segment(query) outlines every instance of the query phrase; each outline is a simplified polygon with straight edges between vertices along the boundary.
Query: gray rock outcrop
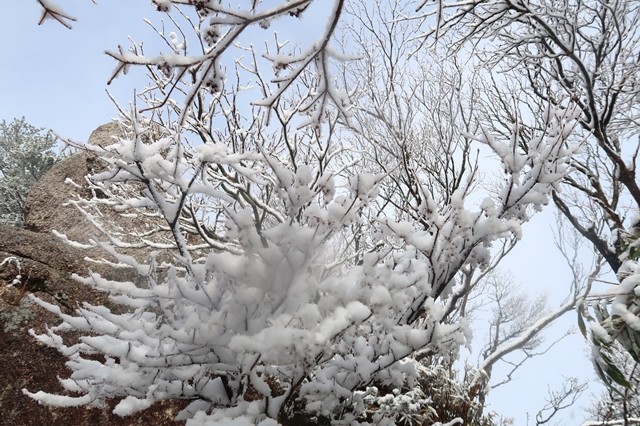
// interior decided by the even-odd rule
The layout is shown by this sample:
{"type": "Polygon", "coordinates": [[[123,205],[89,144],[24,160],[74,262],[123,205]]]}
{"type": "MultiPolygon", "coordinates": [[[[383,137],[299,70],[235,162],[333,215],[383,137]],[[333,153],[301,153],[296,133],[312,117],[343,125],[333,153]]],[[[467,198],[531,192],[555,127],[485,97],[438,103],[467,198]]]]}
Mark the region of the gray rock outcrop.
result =
{"type": "MultiPolygon", "coordinates": [[[[87,263],[84,259],[87,255],[100,257],[105,254],[97,249],[89,250],[74,248],[55,237],[51,231],[55,230],[68,235],[70,239],[85,243],[97,231],[74,206],[64,204],[72,197],[90,198],[91,193],[85,179],[86,174],[103,169],[100,160],[87,152],[80,152],[56,164],[33,188],[27,198],[26,230],[0,224],[0,342],[0,424],[10,424],[32,426],[47,424],[108,425],[164,425],[185,424],[172,419],[187,403],[180,401],[166,401],[128,418],[119,417],[112,412],[115,401],[103,408],[74,407],[54,408],[40,404],[22,393],[23,388],[58,393],[63,391],[58,378],[70,376],[66,366],[67,358],[55,350],[36,341],[28,332],[31,328],[40,333],[46,333],[46,328],[60,323],[60,318],[36,304],[26,296],[30,293],[45,301],[59,306],[63,312],[70,313],[85,303],[105,306],[116,312],[124,307],[111,303],[107,294],[71,279],[72,274],[87,275],[90,270],[110,278],[134,280],[138,276],[131,270],[116,269],[106,264],[87,263]],[[78,186],[69,184],[68,180],[75,182],[78,186]]],[[[88,143],[101,146],[113,144],[113,136],[122,134],[119,125],[113,123],[101,126],[92,133],[88,143]]],[[[108,221],[115,221],[125,230],[148,225],[143,219],[137,222],[125,220],[115,212],[105,209],[108,221]]],[[[78,339],[77,333],[70,331],[69,340],[78,339]]],[[[139,250],[140,256],[145,256],[147,251],[139,250]]]]}
{"type": "MultiPolygon", "coordinates": [[[[72,198],[77,197],[87,198],[92,196],[84,177],[89,174],[103,169],[99,159],[87,152],[79,152],[61,161],[55,165],[33,186],[28,195],[25,205],[25,229],[35,232],[51,234],[52,229],[66,235],[72,240],[84,243],[96,232],[95,228],[86,220],[80,211],[72,205],[65,204],[72,198]],[[81,187],[76,187],[72,182],[81,187]]],[[[103,147],[115,143],[114,138],[123,134],[122,130],[117,123],[109,123],[99,127],[92,132],[87,143],[103,147]]]]}

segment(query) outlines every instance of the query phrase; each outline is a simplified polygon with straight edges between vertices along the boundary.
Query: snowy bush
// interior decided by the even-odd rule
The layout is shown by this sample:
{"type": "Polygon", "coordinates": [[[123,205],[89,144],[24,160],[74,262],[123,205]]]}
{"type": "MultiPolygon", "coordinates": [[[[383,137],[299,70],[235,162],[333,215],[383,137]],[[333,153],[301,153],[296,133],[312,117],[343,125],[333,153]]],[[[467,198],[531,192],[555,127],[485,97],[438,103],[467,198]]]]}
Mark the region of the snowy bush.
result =
{"type": "MultiPolygon", "coordinates": [[[[401,421],[407,407],[418,416],[429,409],[429,394],[401,394],[424,378],[422,357],[450,364],[471,334],[463,317],[453,321],[447,315],[467,289],[458,277],[465,268],[487,266],[493,241],[519,234],[532,209],[541,209],[561,177],[574,148],[565,143],[575,124],[574,108],[548,108],[545,127],[533,133],[525,151],[514,137],[501,137],[484,128],[465,136],[494,154],[505,171],[505,179],[474,208],[466,199],[479,178],[473,169],[445,202],[436,202],[427,182],[414,182],[421,203],[411,206],[420,219],[400,218],[374,206],[385,204],[379,191],[390,175],[358,169],[360,154],[345,142],[352,108],[346,90],[338,88],[330,72],[334,60],[344,59],[329,47],[343,6],[338,1],[316,43],[296,54],[276,41],[275,50],[264,54],[271,71],[253,48],[243,48],[245,58],[236,58],[227,69],[221,65],[233,52],[231,45],[253,23],[267,28],[274,18],[297,19],[311,2],[285,2],[271,9],[249,8],[238,12],[210,2],[156,1],[158,10],[174,12],[170,5],[189,4],[195,8],[195,33],[200,51],[187,54],[185,41],[162,31],[173,51],[154,57],[144,55],[138,46],[108,53],[119,61],[114,76],[135,65],[148,66],[152,83],[119,118],[127,133],[108,147],[84,146],[107,164],[107,170],[88,177],[100,197],[71,201],[95,224],[99,235],[92,241],[142,278],[137,283],[113,281],[96,274],[75,279],[109,293],[119,309],[83,304],[73,316],[64,313],[56,306],[35,298],[40,305],[59,315],[63,322],[36,338],[67,356],[71,375],[61,381],[69,395],[24,391],[40,402],[60,406],[103,406],[108,399],[118,399],[114,412],[125,417],[164,399],[178,398],[192,401],[177,417],[191,424],[275,424],[302,412],[337,423],[366,422],[373,402],[384,408],[376,422],[401,421]],[[101,206],[113,208],[132,221],[160,217],[155,229],[120,237],[100,213],[101,206]],[[121,249],[148,246],[148,258],[133,258],[121,249]],[[63,332],[72,329],[83,333],[78,343],[67,343],[63,332]],[[156,229],[172,237],[161,241],[148,237],[156,229]],[[251,106],[243,100],[259,94],[264,98],[251,106]]],[[[459,423],[458,418],[433,417],[442,422],[459,423]]]]}

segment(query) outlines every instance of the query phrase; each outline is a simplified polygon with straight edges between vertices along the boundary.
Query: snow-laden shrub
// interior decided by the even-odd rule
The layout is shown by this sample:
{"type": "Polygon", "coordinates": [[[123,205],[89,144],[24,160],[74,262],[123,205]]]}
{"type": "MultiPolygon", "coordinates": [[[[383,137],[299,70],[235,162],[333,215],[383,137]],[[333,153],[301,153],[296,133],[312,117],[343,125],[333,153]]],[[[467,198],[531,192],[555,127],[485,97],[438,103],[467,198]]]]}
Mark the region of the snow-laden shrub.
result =
{"type": "Polygon", "coordinates": [[[457,371],[449,364],[440,360],[433,359],[420,362],[417,382],[408,388],[379,389],[374,386],[367,388],[364,398],[366,419],[374,424],[381,424],[387,419],[393,419],[399,425],[408,426],[412,425],[435,424],[439,422],[459,419],[461,424],[479,426],[490,426],[494,424],[491,415],[483,415],[483,407],[474,397],[474,393],[469,381],[458,377],[457,371]]]}
{"type": "Polygon", "coordinates": [[[173,263],[161,264],[152,250],[147,261],[116,254],[120,243],[87,207],[84,211],[106,237],[95,241],[146,278],[147,286],[110,281],[96,274],[76,279],[110,293],[114,301],[129,307],[127,313],[117,314],[104,307],[83,305],[76,316],[64,314],[55,306],[39,300],[39,304],[61,316],[64,323],[37,338],[68,356],[71,377],[61,381],[66,389],[80,396],[56,396],[38,392],[29,395],[53,405],[103,404],[108,398],[122,398],[114,412],[126,416],[168,397],[194,400],[178,417],[187,419],[198,412],[213,412],[212,419],[199,417],[206,425],[241,417],[250,422],[287,417],[297,401],[304,401],[303,409],[336,420],[358,419],[367,405],[356,391],[365,391],[372,385],[401,389],[417,382],[419,366],[412,356],[420,352],[449,359],[469,337],[465,323],[442,323],[446,308],[439,302],[453,291],[462,291],[454,277],[468,263],[482,264],[492,240],[507,233],[519,232],[519,221],[527,204],[543,202],[569,151],[562,148],[562,137],[541,141],[540,149],[508,165],[517,168],[505,184],[501,198],[485,201],[477,212],[466,210],[461,199],[443,207],[432,204],[426,191],[422,212],[434,231],[424,232],[410,222],[397,222],[389,218],[374,219],[370,227],[371,249],[363,253],[362,261],[355,264],[334,251],[343,230],[361,222],[383,176],[360,174],[339,183],[338,175],[301,166],[295,171],[259,144],[255,150],[236,154],[223,145],[207,144],[190,147],[180,133],[164,128],[159,139],[157,126],[133,114],[130,137],[121,139],[105,149],[89,146],[111,167],[92,177],[102,197],[75,201],[80,208],[109,203],[131,218],[160,212],[173,236],[173,263]],[[225,185],[247,188],[253,194],[271,194],[270,205],[243,205],[241,196],[224,190],[225,185]],[[70,327],[86,334],[79,343],[67,346],[59,334],[70,327]],[[132,183],[145,188],[126,198],[121,196],[132,183]],[[259,220],[272,211],[274,221],[259,220]],[[213,218],[223,225],[213,227],[213,218]]]}
{"type": "MultiPolygon", "coordinates": [[[[267,29],[274,17],[296,18],[306,10],[305,2],[285,2],[272,10],[254,9],[239,14],[211,2],[192,2],[198,15],[197,43],[180,42],[176,33],[159,32],[173,51],[156,57],[145,57],[139,46],[108,53],[119,62],[114,75],[141,64],[150,69],[151,85],[134,101],[131,112],[119,118],[128,133],[107,147],[85,146],[104,161],[107,170],[90,176],[96,197],[71,201],[95,224],[98,234],[91,243],[142,277],[134,283],[109,280],[95,273],[77,280],[109,293],[119,311],[84,303],[73,316],[64,313],[56,306],[34,298],[42,306],[59,315],[63,322],[36,338],[67,356],[71,375],[61,381],[68,395],[25,391],[39,401],[57,406],[104,405],[108,399],[117,398],[116,413],[127,416],[164,399],[179,398],[192,401],[178,416],[192,425],[275,424],[301,414],[339,424],[365,422],[375,390],[386,389],[383,405],[430,410],[429,394],[405,393],[418,386],[424,366],[417,359],[431,357],[449,365],[471,336],[464,318],[453,321],[449,316],[468,289],[458,278],[464,268],[488,265],[492,241],[519,234],[532,209],[541,209],[567,169],[567,160],[574,150],[565,143],[574,126],[573,108],[548,108],[545,127],[534,133],[523,151],[515,124],[510,137],[494,137],[488,128],[468,136],[498,157],[506,178],[474,208],[466,199],[479,180],[476,167],[460,173],[460,182],[447,201],[437,204],[426,183],[416,177],[412,187],[421,203],[411,206],[413,219],[402,220],[380,208],[380,185],[390,174],[358,170],[359,155],[341,137],[349,125],[339,125],[338,117],[348,118],[351,106],[346,92],[335,87],[329,64],[337,55],[328,46],[341,12],[337,2],[319,39],[310,49],[284,55],[282,44],[263,56],[273,64],[273,84],[269,84],[254,48],[242,49],[251,60],[236,59],[235,76],[226,79],[221,63],[227,48],[254,22],[267,29]],[[99,212],[104,205],[129,219],[148,225],[148,229],[124,236],[99,212]],[[264,99],[250,108],[241,101],[255,83],[264,99]],[[133,247],[148,247],[148,257],[133,257],[121,251],[133,247]],[[73,329],[83,335],[77,343],[67,343],[63,332],[73,329]],[[202,48],[198,55],[186,55],[186,45],[202,48]]],[[[378,422],[401,421],[401,411],[388,409],[378,422]]],[[[437,413],[439,423],[458,424],[459,418],[444,419],[449,413],[437,413]]],[[[155,2],[164,11],[177,1],[155,2]]]]}
{"type": "Polygon", "coordinates": [[[578,316],[580,329],[587,338],[587,323],[590,328],[590,336],[592,344],[592,359],[596,372],[602,381],[613,389],[617,386],[624,388],[630,388],[630,379],[622,370],[623,366],[618,364],[615,358],[623,358],[615,353],[623,348],[636,363],[640,363],[640,266],[636,260],[626,259],[618,272],[620,283],[613,286],[606,293],[598,295],[591,300],[582,304],[579,308],[578,316]]]}
{"type": "MultiPolygon", "coordinates": [[[[621,265],[617,272],[618,282],[612,283],[605,292],[593,295],[579,306],[578,315],[579,324],[582,334],[587,338],[587,326],[589,324],[592,354],[592,359],[596,372],[605,385],[615,393],[620,394],[619,388],[630,390],[634,372],[626,372],[630,359],[640,364],[640,265],[638,261],[638,247],[640,243],[637,233],[637,226],[633,225],[631,232],[620,233],[618,240],[619,245],[623,251],[619,257],[621,265]],[[617,352],[621,350],[627,351],[628,356],[617,352]]],[[[637,223],[637,217],[632,222],[637,223]]]]}

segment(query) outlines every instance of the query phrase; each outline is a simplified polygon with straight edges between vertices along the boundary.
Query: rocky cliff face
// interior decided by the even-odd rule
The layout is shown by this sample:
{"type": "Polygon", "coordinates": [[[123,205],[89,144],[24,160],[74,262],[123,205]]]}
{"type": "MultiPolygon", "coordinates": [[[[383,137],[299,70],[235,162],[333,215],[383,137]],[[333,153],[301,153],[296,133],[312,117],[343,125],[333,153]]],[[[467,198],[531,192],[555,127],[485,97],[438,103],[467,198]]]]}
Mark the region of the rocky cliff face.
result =
{"type": "MultiPolygon", "coordinates": [[[[59,319],[30,300],[28,295],[33,293],[45,301],[59,305],[63,312],[72,312],[76,306],[85,303],[106,305],[113,309],[119,309],[110,303],[106,295],[71,279],[71,274],[85,275],[91,270],[106,276],[121,278],[122,271],[115,271],[107,265],[90,264],[83,260],[89,254],[96,253],[72,247],[60,241],[50,232],[54,229],[67,235],[70,239],[86,243],[97,231],[74,206],[64,204],[72,197],[92,195],[84,179],[89,172],[101,170],[100,160],[82,151],[55,165],[30,192],[27,203],[26,229],[18,229],[0,224],[0,424],[17,425],[161,425],[175,424],[172,420],[185,403],[170,401],[155,406],[131,418],[121,418],[112,414],[109,408],[52,408],[40,405],[22,393],[23,388],[36,391],[62,392],[56,377],[67,377],[69,372],[63,363],[67,360],[56,351],[40,344],[27,331],[34,329],[41,333],[48,326],[58,325],[59,319]]],[[[113,137],[122,133],[116,124],[108,124],[95,129],[87,143],[103,146],[114,143],[113,137]]],[[[70,338],[78,338],[71,333],[70,338]]]]}

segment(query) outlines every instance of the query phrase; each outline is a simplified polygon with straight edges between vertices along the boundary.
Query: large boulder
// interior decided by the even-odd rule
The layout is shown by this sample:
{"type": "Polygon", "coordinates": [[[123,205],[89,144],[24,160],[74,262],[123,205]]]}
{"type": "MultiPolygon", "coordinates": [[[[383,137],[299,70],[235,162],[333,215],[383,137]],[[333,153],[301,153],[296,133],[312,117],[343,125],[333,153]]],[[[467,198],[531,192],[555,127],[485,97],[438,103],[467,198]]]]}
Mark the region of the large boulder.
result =
{"type": "MultiPolygon", "coordinates": [[[[86,243],[90,237],[96,234],[96,229],[90,222],[86,220],[80,211],[68,202],[71,198],[81,197],[86,199],[92,195],[85,179],[89,173],[100,171],[103,167],[98,159],[90,153],[84,151],[75,154],[54,165],[32,188],[29,193],[25,205],[25,228],[34,232],[49,233],[54,230],[66,235],[70,240],[86,243]]],[[[123,135],[122,129],[117,123],[113,122],[101,126],[92,132],[87,143],[102,147],[115,143],[115,138],[123,135]]]]}
{"type": "MultiPolygon", "coordinates": [[[[77,306],[77,302],[64,295],[65,289],[72,285],[71,275],[74,273],[82,275],[88,272],[87,264],[83,260],[83,251],[72,247],[54,238],[50,234],[37,233],[0,224],[0,262],[4,263],[0,269],[0,280],[5,283],[10,283],[19,275],[19,285],[5,286],[4,291],[5,295],[17,292],[23,293],[30,292],[47,292],[59,298],[63,305],[77,306]],[[68,299],[69,303],[63,301],[68,299]]],[[[99,270],[102,265],[96,265],[99,272],[104,272],[99,270]]]]}
{"type": "MultiPolygon", "coordinates": [[[[29,335],[29,329],[44,334],[46,327],[58,325],[61,320],[29,299],[30,294],[60,307],[63,312],[70,313],[83,304],[104,305],[115,311],[123,308],[110,303],[107,295],[72,279],[71,274],[86,275],[90,270],[115,279],[133,279],[137,275],[131,271],[116,270],[107,264],[88,263],[84,260],[87,255],[94,255],[97,250],[84,250],[66,244],[55,237],[51,231],[56,230],[79,242],[86,242],[98,232],[75,207],[66,204],[69,199],[77,196],[88,197],[92,194],[85,180],[86,174],[102,169],[101,161],[85,151],[72,156],[57,164],[35,185],[27,199],[26,229],[19,229],[0,224],[0,424],[23,425],[170,425],[177,414],[187,403],[186,401],[165,401],[127,419],[114,415],[111,411],[116,401],[104,408],[53,408],[39,404],[23,394],[22,389],[59,393],[64,391],[57,378],[68,377],[70,372],[65,364],[66,358],[55,350],[44,346],[29,335]]],[[[92,134],[88,143],[103,146],[112,144],[122,130],[115,124],[100,126],[92,134]]],[[[131,229],[137,224],[122,219],[117,213],[105,211],[111,221],[120,221],[118,226],[131,229]]],[[[67,337],[72,340],[80,337],[71,330],[67,337]]]]}
{"type": "MultiPolygon", "coordinates": [[[[30,294],[60,307],[63,312],[70,313],[84,303],[107,306],[116,312],[122,308],[109,302],[107,295],[71,279],[72,273],[83,274],[88,273],[88,265],[83,260],[83,251],[64,244],[49,234],[37,233],[0,224],[0,424],[29,426],[52,425],[167,425],[178,424],[173,420],[179,411],[186,405],[187,401],[166,401],[129,418],[123,418],[111,413],[116,401],[112,401],[106,408],[75,407],[71,408],[54,408],[41,405],[23,393],[22,388],[34,392],[40,390],[57,393],[64,391],[57,378],[69,377],[70,372],[65,364],[67,360],[61,353],[38,342],[29,333],[29,329],[45,334],[46,328],[60,323],[60,318],[31,301],[30,294]]],[[[68,339],[78,339],[78,335],[72,331],[67,334],[68,339]]],[[[91,265],[92,270],[100,272],[101,265],[91,265]]]]}
{"type": "MultiPolygon", "coordinates": [[[[103,171],[105,167],[104,163],[91,152],[81,151],[59,162],[36,183],[29,193],[25,206],[25,229],[36,232],[52,234],[52,230],[65,235],[69,240],[87,245],[92,240],[106,242],[107,238],[98,230],[70,200],[100,198],[103,194],[98,188],[94,194],[86,177],[90,174],[103,171]]],[[[98,213],[104,229],[112,235],[116,235],[126,248],[119,247],[118,252],[130,256],[143,263],[148,259],[149,251],[143,241],[151,241],[165,246],[174,241],[165,221],[151,211],[137,212],[137,216],[129,214],[125,217],[112,206],[101,204],[98,213]]],[[[118,123],[107,123],[92,131],[87,144],[103,147],[114,144],[118,137],[122,137],[126,134],[118,123]]],[[[111,269],[110,279],[140,282],[141,279],[132,268],[122,266],[111,269]]],[[[85,257],[101,262],[119,262],[101,248],[94,247],[84,250],[85,257]]],[[[170,251],[160,251],[157,261],[165,262],[171,259],[170,251]]],[[[133,195],[140,195],[141,189],[140,184],[131,184],[128,190],[133,191],[133,195]]]]}

